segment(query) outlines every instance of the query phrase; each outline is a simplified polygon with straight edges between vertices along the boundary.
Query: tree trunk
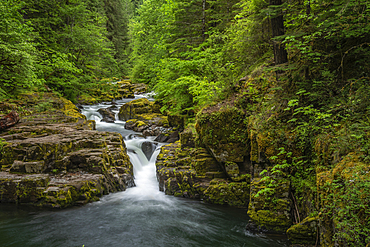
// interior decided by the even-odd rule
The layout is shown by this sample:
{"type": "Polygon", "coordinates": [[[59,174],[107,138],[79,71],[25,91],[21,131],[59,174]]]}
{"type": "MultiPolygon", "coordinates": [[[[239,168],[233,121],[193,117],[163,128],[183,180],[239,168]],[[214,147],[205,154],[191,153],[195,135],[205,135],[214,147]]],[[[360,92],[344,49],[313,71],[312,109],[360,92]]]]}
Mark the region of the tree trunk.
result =
{"type": "Polygon", "coordinates": [[[202,20],[202,34],[203,42],[205,41],[206,37],[206,0],[202,0],[202,15],[203,13],[202,20]]]}
{"type": "MultiPolygon", "coordinates": [[[[284,63],[288,62],[287,53],[285,47],[285,45],[280,41],[273,40],[274,55],[275,65],[283,64],[284,63]]],[[[283,13],[271,18],[272,38],[279,36],[284,35],[284,26],[283,13]]],[[[282,0],[270,0],[270,6],[274,6],[273,5],[277,6],[282,4],[282,0]]]]}

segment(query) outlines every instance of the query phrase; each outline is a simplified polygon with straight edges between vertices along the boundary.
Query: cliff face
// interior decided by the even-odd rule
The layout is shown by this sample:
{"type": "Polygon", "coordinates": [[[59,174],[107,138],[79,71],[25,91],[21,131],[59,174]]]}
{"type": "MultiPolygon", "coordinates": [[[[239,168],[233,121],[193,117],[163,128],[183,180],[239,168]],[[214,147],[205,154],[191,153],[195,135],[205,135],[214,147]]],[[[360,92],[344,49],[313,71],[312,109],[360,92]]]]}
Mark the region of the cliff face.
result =
{"type": "Polygon", "coordinates": [[[1,170],[0,175],[0,202],[23,203],[56,208],[80,205],[97,200],[99,196],[113,192],[123,190],[133,185],[133,167],[126,153],[125,145],[120,134],[94,131],[95,121],[87,121],[84,116],[79,113],[77,108],[69,101],[51,94],[24,95],[19,101],[10,101],[2,104],[2,112],[14,108],[22,111],[21,120],[19,124],[0,133],[2,139],[0,157],[1,170]]]}
{"type": "Polygon", "coordinates": [[[326,134],[311,135],[302,133],[301,129],[285,120],[287,113],[272,100],[274,96],[267,93],[261,102],[255,102],[247,90],[241,92],[228,100],[203,109],[197,115],[195,128],[181,133],[179,142],[163,146],[157,160],[157,173],[161,190],[170,195],[202,199],[212,203],[223,204],[248,208],[250,220],[246,227],[249,231],[286,233],[292,244],[329,246],[347,246],[349,239],[363,247],[369,242],[370,203],[368,195],[370,191],[370,165],[363,150],[350,147],[341,148],[340,138],[345,139],[349,134],[344,131],[345,125],[337,126],[330,136],[326,134]]]}

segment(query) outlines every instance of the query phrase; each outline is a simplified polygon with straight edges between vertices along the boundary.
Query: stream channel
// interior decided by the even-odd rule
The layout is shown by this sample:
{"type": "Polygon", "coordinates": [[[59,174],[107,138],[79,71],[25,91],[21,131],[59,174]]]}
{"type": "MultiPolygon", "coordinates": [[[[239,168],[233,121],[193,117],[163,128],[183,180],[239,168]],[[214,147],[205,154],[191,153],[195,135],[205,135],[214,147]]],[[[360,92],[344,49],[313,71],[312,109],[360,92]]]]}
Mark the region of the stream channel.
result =
{"type": "MultiPolygon", "coordinates": [[[[111,105],[103,103],[98,105],[84,106],[82,112],[88,119],[95,120],[98,131],[104,131],[119,132],[124,138],[130,159],[134,167],[135,181],[136,187],[129,188],[125,191],[103,196],[101,200],[84,206],[62,210],[45,210],[9,204],[0,205],[0,247],[42,246],[49,247],[64,246],[68,247],[119,246],[129,247],[134,246],[162,247],[179,246],[188,247],[192,246],[233,247],[241,246],[250,247],[263,247],[288,246],[286,239],[282,236],[258,234],[253,234],[245,230],[248,219],[245,209],[240,209],[209,204],[199,201],[168,196],[159,191],[155,171],[155,161],[160,149],[156,148],[149,161],[141,149],[141,145],[144,141],[153,143],[153,138],[147,137],[146,139],[138,133],[124,129],[125,122],[118,120],[114,123],[108,123],[100,122],[101,116],[96,110],[111,106],[111,105]]],[[[125,99],[116,101],[118,108],[123,104],[134,99],[125,99]]]]}

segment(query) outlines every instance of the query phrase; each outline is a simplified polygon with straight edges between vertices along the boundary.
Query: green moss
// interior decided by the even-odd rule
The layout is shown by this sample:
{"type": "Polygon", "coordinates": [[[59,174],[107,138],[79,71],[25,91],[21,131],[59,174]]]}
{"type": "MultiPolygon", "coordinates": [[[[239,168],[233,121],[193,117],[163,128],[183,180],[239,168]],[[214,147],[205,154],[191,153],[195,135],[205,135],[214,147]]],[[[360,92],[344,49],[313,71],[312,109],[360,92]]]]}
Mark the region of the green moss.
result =
{"type": "Polygon", "coordinates": [[[290,239],[291,244],[310,245],[315,245],[317,236],[317,229],[319,218],[318,216],[314,217],[308,217],[298,224],[292,226],[286,231],[289,241],[290,239]]]}
{"type": "Polygon", "coordinates": [[[216,204],[227,204],[231,206],[246,207],[249,201],[249,191],[250,187],[249,183],[245,182],[239,182],[241,183],[233,182],[227,182],[224,180],[214,179],[209,186],[204,192],[205,197],[208,202],[216,204]]]}
{"type": "Polygon", "coordinates": [[[246,115],[243,111],[234,107],[226,107],[220,109],[217,111],[210,111],[206,109],[201,112],[197,115],[197,121],[195,127],[199,136],[201,143],[206,146],[211,150],[214,157],[220,162],[232,161],[233,162],[242,162],[244,159],[243,155],[247,155],[249,148],[249,141],[247,127],[244,122],[246,115]]]}
{"type": "Polygon", "coordinates": [[[141,121],[137,121],[135,125],[137,126],[135,127],[139,127],[147,125],[145,122],[141,121]]]}

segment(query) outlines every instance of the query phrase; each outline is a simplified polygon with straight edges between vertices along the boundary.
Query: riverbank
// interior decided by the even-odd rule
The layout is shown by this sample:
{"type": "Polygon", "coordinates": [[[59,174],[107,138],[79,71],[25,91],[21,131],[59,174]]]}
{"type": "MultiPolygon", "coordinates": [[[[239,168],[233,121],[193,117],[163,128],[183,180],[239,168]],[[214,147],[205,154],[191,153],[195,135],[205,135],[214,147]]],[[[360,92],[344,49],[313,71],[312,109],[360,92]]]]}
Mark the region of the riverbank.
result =
{"type": "Polygon", "coordinates": [[[1,111],[18,110],[21,116],[18,124],[1,132],[0,183],[1,193],[0,202],[7,202],[21,204],[30,204],[43,207],[63,208],[75,205],[83,205],[89,202],[98,200],[102,195],[117,191],[121,191],[133,185],[133,168],[126,153],[126,149],[121,135],[116,133],[100,132],[94,131],[96,122],[87,120],[70,101],[50,93],[33,93],[24,95],[18,100],[10,100],[1,104],[1,111]]]}

